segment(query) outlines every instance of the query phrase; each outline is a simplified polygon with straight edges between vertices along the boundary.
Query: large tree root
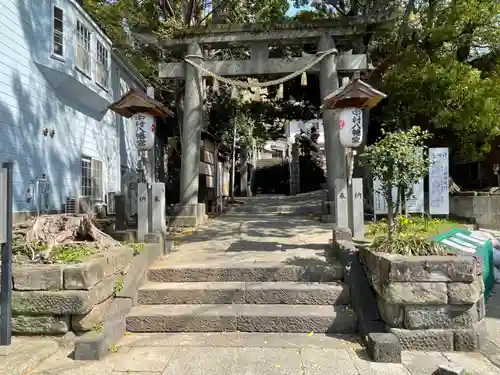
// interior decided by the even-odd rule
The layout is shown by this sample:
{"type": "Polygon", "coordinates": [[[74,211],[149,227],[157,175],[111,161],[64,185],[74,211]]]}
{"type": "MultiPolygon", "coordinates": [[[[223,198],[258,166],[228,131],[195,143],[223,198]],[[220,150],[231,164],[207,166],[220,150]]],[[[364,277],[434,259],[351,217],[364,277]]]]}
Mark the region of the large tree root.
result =
{"type": "Polygon", "coordinates": [[[123,246],[118,242],[97,228],[93,223],[89,215],[55,214],[57,215],[44,215],[33,218],[22,225],[22,229],[15,230],[16,244],[17,247],[23,247],[30,252],[32,260],[34,260],[37,249],[44,248],[39,252],[42,259],[48,259],[52,250],[56,247],[66,245],[75,245],[80,244],[90,246],[100,251],[123,246]]]}

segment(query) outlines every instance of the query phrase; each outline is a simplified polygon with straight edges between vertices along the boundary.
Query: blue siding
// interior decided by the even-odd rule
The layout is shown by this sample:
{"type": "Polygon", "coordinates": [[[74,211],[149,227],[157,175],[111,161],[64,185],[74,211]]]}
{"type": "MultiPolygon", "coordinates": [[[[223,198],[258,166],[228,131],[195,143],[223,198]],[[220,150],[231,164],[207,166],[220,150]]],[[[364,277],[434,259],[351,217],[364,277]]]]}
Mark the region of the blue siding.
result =
{"type": "Polygon", "coordinates": [[[73,62],[74,29],[72,25],[75,9],[69,0],[0,0],[0,131],[0,161],[14,160],[14,212],[35,210],[34,203],[26,201],[26,193],[33,180],[45,174],[50,182],[49,209],[59,210],[67,197],[79,196],[81,172],[80,160],[82,156],[94,157],[103,161],[104,192],[120,190],[119,164],[136,165],[137,153],[130,145],[135,144],[135,133],[130,131],[130,120],[125,121],[110,111],[102,112],[98,117],[91,109],[96,104],[96,98],[102,98],[104,104],[120,98],[119,85],[120,77],[131,87],[137,85],[137,80],[117,66],[114,59],[111,63],[111,88],[108,93],[87,82],[74,71],[73,62]],[[51,58],[52,3],[56,3],[65,11],[65,49],[68,58],[63,62],[51,58]],[[56,91],[41,70],[42,63],[73,77],[56,91]],[[91,91],[77,103],[70,94],[83,83],[96,92],[93,97],[91,91]],[[53,138],[43,135],[43,128],[53,129],[56,133],[53,138]],[[88,98],[89,107],[84,107],[88,98]]]}

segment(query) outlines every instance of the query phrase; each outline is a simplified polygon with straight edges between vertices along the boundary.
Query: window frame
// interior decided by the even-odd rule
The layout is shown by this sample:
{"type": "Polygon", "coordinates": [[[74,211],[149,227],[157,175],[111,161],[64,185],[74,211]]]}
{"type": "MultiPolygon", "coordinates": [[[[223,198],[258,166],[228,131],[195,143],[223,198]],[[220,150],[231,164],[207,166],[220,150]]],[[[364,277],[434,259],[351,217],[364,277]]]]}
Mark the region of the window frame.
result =
{"type": "Polygon", "coordinates": [[[64,9],[57,4],[52,3],[52,20],[51,27],[52,25],[51,42],[51,57],[58,59],[65,60],[65,52],[66,50],[64,40],[65,25],[64,24],[65,13],[64,9]],[[61,44],[62,54],[55,53],[55,37],[56,31],[59,33],[59,30],[56,30],[55,25],[56,17],[56,9],[60,10],[62,15],[61,22],[62,30],[60,31],[61,35],[61,44]]]}
{"type": "Polygon", "coordinates": [[[94,67],[95,77],[95,83],[104,90],[108,91],[110,86],[110,75],[111,57],[110,50],[103,41],[99,38],[95,38],[95,54],[94,59],[95,63],[94,67]],[[106,83],[99,82],[98,66],[100,66],[104,67],[106,74],[106,83]],[[101,47],[103,52],[103,56],[105,55],[106,59],[105,64],[101,63],[99,60],[99,47],[101,47]]]}
{"type": "Polygon", "coordinates": [[[76,19],[75,34],[75,69],[77,70],[92,80],[93,60],[93,34],[92,29],[88,26],[86,22],[84,22],[79,18],[76,19]],[[79,67],[78,58],[78,52],[79,46],[88,53],[89,61],[89,67],[87,72],[83,67],[79,67]],[[79,26],[85,30],[88,34],[88,50],[81,46],[79,42],[79,26]]]}
{"type": "Polygon", "coordinates": [[[105,194],[104,189],[104,161],[100,158],[85,156],[80,157],[80,172],[81,176],[80,185],[80,197],[88,197],[94,202],[100,202],[104,201],[105,194]],[[96,186],[95,183],[94,170],[96,162],[100,164],[100,168],[99,189],[101,194],[98,197],[95,193],[96,186]],[[89,163],[90,168],[88,168],[90,173],[90,177],[85,177],[90,179],[90,185],[84,185],[83,182],[84,178],[83,167],[83,162],[89,163]],[[90,194],[84,194],[84,189],[90,189],[90,194]]]}

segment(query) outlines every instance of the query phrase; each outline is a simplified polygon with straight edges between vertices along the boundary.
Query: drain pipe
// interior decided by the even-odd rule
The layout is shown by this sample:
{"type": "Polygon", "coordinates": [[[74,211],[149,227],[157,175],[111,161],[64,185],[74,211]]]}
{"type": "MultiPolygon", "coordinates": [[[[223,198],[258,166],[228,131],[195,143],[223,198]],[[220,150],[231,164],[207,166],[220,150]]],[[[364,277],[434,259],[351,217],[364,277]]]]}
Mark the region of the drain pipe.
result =
{"type": "Polygon", "coordinates": [[[41,177],[43,178],[38,178],[34,180],[35,188],[35,202],[36,206],[37,216],[40,216],[40,197],[41,199],[40,191],[39,186],[40,188],[40,183],[44,183],[48,184],[49,182],[47,178],[41,177]]]}

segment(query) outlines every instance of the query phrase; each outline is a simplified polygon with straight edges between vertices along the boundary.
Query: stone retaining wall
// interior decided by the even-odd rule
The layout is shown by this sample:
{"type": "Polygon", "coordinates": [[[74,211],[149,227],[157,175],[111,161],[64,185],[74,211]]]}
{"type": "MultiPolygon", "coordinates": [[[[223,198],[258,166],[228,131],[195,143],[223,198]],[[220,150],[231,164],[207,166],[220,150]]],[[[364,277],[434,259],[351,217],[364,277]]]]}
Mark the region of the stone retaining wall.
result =
{"type": "Polygon", "coordinates": [[[450,214],[454,217],[471,220],[473,223],[477,223],[481,227],[495,229],[500,225],[500,195],[478,192],[463,192],[450,196],[450,214]]]}
{"type": "Polygon", "coordinates": [[[429,351],[473,351],[479,349],[482,323],[485,314],[484,293],[481,262],[473,256],[418,256],[410,257],[374,252],[365,248],[360,250],[360,259],[364,266],[370,283],[376,294],[381,316],[390,332],[398,336],[403,349],[429,351]]]}
{"type": "Polygon", "coordinates": [[[137,290],[145,279],[147,269],[154,260],[163,253],[164,247],[160,244],[146,244],[143,250],[137,251],[127,246],[98,254],[79,264],[32,264],[13,267],[12,320],[12,334],[63,335],[73,331],[78,337],[75,341],[75,359],[100,359],[108,353],[110,347],[116,343],[125,332],[125,317],[137,300],[137,290]]]}

